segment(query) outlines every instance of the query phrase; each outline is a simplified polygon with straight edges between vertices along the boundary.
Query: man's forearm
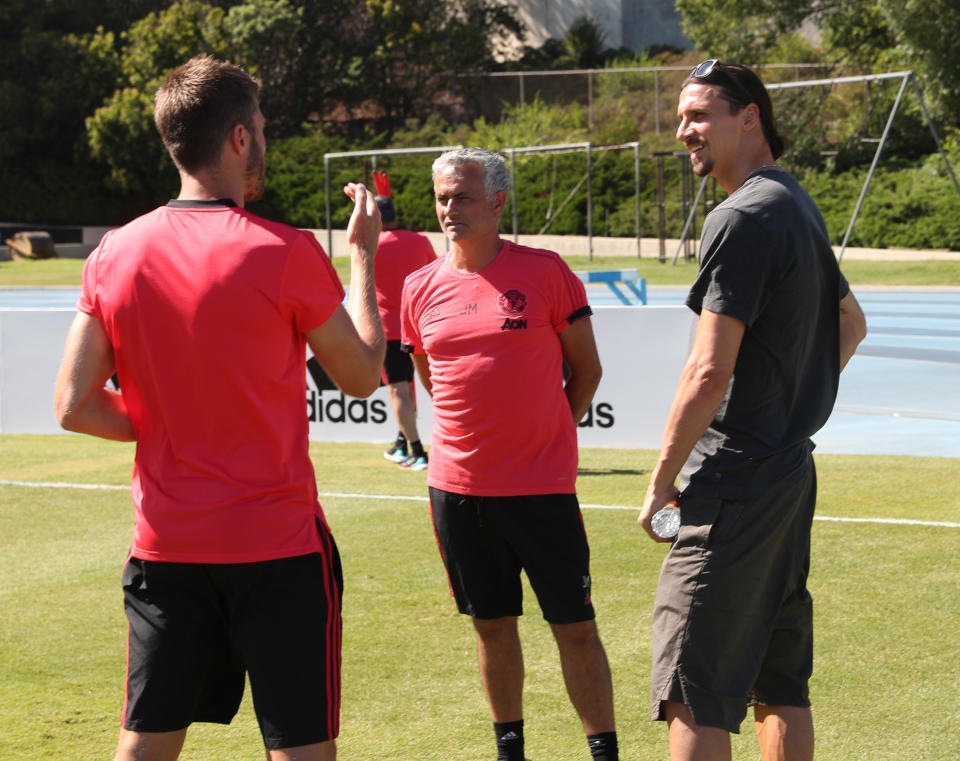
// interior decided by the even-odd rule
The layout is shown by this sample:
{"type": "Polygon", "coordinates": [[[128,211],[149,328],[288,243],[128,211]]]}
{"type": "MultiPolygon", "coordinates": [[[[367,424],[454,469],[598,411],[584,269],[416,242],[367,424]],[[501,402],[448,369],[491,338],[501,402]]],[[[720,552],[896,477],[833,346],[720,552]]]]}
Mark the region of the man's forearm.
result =
{"type": "Polygon", "coordinates": [[[362,184],[349,183],[343,190],[356,203],[347,227],[347,238],[351,259],[351,275],[347,311],[364,346],[364,356],[366,368],[378,376],[385,356],[386,343],[376,301],[374,263],[381,226],[380,215],[373,197],[362,184]]]}
{"type": "Polygon", "coordinates": [[[570,375],[565,385],[565,393],[570,406],[574,422],[578,423],[588,412],[600,380],[599,373],[592,377],[587,377],[580,373],[570,375]]]}
{"type": "Polygon", "coordinates": [[[411,357],[416,371],[421,383],[429,395],[432,397],[432,383],[429,371],[429,361],[427,355],[423,354],[412,354],[411,357]]]}
{"type": "Polygon", "coordinates": [[[379,357],[375,364],[382,365],[386,345],[382,324],[377,307],[373,259],[359,254],[353,254],[347,309],[362,341],[369,347],[374,358],[379,357]]]}
{"type": "Polygon", "coordinates": [[[117,392],[104,388],[92,392],[87,398],[74,405],[65,405],[58,408],[57,413],[58,421],[65,430],[117,441],[135,441],[136,436],[121,395],[117,392]]]}
{"type": "Polygon", "coordinates": [[[650,487],[655,491],[665,493],[673,489],[674,482],[693,448],[713,420],[726,392],[730,375],[705,375],[699,371],[695,364],[689,363],[684,369],[674,400],[669,411],[658,460],[651,475],[650,487]]]}
{"type": "Polygon", "coordinates": [[[121,394],[106,388],[105,383],[115,371],[114,353],[107,334],[98,319],[86,313],[77,312],[69,331],[54,393],[54,412],[57,420],[64,429],[114,440],[131,441],[137,438],[121,394]]]}

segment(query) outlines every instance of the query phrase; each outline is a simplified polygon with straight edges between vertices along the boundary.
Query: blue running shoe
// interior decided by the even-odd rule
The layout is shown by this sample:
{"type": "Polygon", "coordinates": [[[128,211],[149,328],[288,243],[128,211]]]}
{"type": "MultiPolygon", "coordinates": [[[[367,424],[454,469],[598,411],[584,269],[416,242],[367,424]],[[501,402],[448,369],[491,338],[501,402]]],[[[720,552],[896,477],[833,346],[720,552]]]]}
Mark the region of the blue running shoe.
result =
{"type": "Polygon", "coordinates": [[[418,456],[412,455],[397,463],[402,467],[417,471],[427,469],[428,465],[428,460],[426,454],[418,456]]]}
{"type": "Polygon", "coordinates": [[[384,454],[384,458],[395,463],[401,463],[409,458],[406,449],[397,447],[394,443],[384,454]]]}

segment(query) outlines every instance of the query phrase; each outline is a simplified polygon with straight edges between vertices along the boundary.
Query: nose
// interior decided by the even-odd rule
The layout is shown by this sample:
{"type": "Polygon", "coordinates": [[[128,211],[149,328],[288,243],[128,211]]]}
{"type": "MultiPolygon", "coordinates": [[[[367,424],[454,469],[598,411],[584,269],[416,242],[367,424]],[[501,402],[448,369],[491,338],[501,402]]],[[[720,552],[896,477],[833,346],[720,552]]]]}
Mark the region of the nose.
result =
{"type": "Polygon", "coordinates": [[[684,137],[685,133],[689,130],[689,123],[685,118],[680,121],[680,123],[678,126],[676,134],[676,138],[678,141],[685,142],[684,137]]]}

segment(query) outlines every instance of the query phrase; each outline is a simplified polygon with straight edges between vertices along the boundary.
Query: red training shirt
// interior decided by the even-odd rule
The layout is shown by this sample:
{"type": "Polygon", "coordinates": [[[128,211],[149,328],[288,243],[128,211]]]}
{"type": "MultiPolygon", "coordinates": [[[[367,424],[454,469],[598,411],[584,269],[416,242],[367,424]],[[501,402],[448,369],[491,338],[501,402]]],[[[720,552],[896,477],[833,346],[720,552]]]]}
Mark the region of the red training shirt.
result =
{"type": "Polygon", "coordinates": [[[375,263],[375,283],[378,307],[385,334],[386,340],[401,340],[400,314],[403,283],[407,275],[436,259],[436,253],[428,238],[420,233],[399,229],[385,230],[380,233],[375,263]]]}
{"type": "Polygon", "coordinates": [[[136,517],[131,555],[148,560],[218,563],[251,562],[321,551],[317,521],[323,521],[312,464],[308,456],[304,333],[326,322],[343,299],[343,288],[325,253],[311,235],[267,220],[222,202],[171,202],[107,234],[85,263],[82,292],[76,307],[100,320],[113,346],[121,391],[138,440],[131,488],[136,517]]]}
{"type": "Polygon", "coordinates": [[[458,273],[444,257],[408,276],[403,293],[402,342],[415,352],[427,354],[433,391],[434,424],[427,484],[443,490],[478,496],[506,496],[574,492],[578,458],[576,427],[563,387],[560,333],[576,320],[591,315],[583,285],[556,253],[506,242],[494,261],[478,273],[458,273]]]}

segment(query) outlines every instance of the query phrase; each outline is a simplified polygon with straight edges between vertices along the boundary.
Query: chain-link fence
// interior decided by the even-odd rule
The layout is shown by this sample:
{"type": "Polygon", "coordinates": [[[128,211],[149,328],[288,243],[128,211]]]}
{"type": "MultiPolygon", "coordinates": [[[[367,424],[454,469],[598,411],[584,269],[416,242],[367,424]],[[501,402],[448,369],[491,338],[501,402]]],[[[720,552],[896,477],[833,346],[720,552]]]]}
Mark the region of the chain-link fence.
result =
{"type": "MultiPolygon", "coordinates": [[[[624,98],[631,104],[641,130],[661,134],[664,129],[671,130],[675,122],[676,101],[680,86],[690,71],[690,66],[659,66],[574,70],[490,72],[459,74],[452,78],[453,98],[452,119],[457,122],[482,117],[491,122],[499,121],[506,108],[539,100],[549,104],[578,104],[586,110],[589,128],[594,128],[595,102],[603,98],[624,98]]],[[[755,68],[766,83],[834,76],[840,67],[832,64],[792,63],[761,66],[755,68]]]]}

